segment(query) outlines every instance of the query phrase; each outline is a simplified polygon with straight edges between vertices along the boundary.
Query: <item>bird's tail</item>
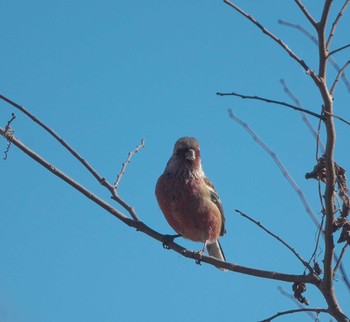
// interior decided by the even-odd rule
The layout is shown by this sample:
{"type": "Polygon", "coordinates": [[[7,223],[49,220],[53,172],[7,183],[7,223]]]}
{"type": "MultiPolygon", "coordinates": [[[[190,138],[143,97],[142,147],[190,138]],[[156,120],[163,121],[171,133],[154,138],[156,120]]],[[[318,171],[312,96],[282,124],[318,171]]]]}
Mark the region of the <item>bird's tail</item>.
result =
{"type": "MultiPolygon", "coordinates": [[[[225,261],[226,261],[222,248],[219,241],[218,240],[212,243],[207,243],[206,246],[209,256],[211,256],[220,260],[225,261]]],[[[224,271],[227,271],[227,269],[223,269],[219,267],[218,268],[224,271]]]]}

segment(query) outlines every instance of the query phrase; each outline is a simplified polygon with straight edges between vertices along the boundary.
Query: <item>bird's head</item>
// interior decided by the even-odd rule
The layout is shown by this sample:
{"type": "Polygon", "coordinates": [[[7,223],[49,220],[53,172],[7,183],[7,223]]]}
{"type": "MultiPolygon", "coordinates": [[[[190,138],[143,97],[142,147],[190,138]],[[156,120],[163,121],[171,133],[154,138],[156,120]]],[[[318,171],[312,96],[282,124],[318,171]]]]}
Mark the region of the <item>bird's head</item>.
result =
{"type": "Polygon", "coordinates": [[[191,137],[182,137],[176,141],[174,147],[173,154],[168,163],[167,168],[168,171],[173,173],[178,172],[183,172],[185,169],[195,176],[202,176],[203,172],[201,163],[200,150],[199,142],[195,138],[191,137]]]}

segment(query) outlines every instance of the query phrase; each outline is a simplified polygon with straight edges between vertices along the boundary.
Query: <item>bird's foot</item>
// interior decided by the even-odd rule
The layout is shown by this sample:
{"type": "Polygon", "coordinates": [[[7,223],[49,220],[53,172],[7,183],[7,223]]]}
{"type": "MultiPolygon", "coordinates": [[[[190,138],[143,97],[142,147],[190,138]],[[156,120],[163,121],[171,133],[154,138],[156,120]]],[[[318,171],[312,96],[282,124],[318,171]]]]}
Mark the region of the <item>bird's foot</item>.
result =
{"type": "Polygon", "coordinates": [[[177,235],[164,235],[162,242],[162,244],[163,248],[167,249],[171,249],[170,248],[168,244],[175,241],[173,240],[179,237],[183,237],[179,234],[175,234],[177,235]]]}
{"type": "Polygon", "coordinates": [[[202,257],[203,254],[204,256],[205,252],[204,250],[198,250],[200,251],[196,251],[193,253],[198,254],[199,258],[195,259],[195,262],[197,265],[201,265],[202,257]]]}

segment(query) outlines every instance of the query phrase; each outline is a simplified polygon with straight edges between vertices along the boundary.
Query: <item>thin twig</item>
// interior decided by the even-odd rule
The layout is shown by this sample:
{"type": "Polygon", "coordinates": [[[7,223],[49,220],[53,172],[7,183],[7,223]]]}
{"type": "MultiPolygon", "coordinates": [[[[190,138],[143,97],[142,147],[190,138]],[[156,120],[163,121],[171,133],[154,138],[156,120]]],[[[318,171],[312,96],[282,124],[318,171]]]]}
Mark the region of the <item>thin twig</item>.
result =
{"type": "Polygon", "coordinates": [[[333,38],[335,31],[336,28],[343,14],[346,9],[346,8],[350,2],[350,0],[345,0],[345,1],[342,7],[332,25],[332,27],[329,34],[328,39],[326,43],[326,47],[328,51],[329,50],[331,42],[333,38]]]}
{"type": "Polygon", "coordinates": [[[340,51],[349,47],[350,47],[350,44],[346,44],[348,45],[345,45],[328,53],[327,58],[336,53],[340,51]]]}
{"type": "Polygon", "coordinates": [[[113,186],[116,191],[118,187],[122,178],[125,173],[126,168],[131,161],[132,158],[134,154],[136,154],[139,150],[145,146],[144,139],[141,139],[141,143],[132,151],[128,153],[128,157],[126,161],[122,164],[122,167],[120,172],[117,177],[116,181],[113,185],[113,186]]]}
{"type": "Polygon", "coordinates": [[[9,131],[11,124],[16,118],[16,115],[13,113],[11,113],[11,118],[7,123],[6,127],[5,128],[5,132],[9,131]]]}
{"type": "Polygon", "coordinates": [[[328,311],[327,309],[313,308],[299,308],[301,309],[286,310],[288,311],[279,312],[272,316],[259,322],[269,322],[276,318],[281,316],[284,315],[296,313],[303,312],[314,312],[318,314],[322,312],[324,313],[328,313],[328,311]]]}
{"type": "Polygon", "coordinates": [[[311,272],[315,271],[313,269],[308,262],[303,259],[293,247],[292,247],[286,242],[281,238],[272,232],[268,229],[262,224],[258,221],[257,221],[246,214],[237,209],[235,211],[255,224],[262,229],[281,243],[289,249],[298,259],[310,272],[311,272]]]}
{"type": "Polygon", "coordinates": [[[100,184],[108,189],[112,195],[112,198],[128,211],[134,220],[139,220],[139,219],[133,207],[128,204],[118,195],[116,193],[113,186],[94,169],[84,158],[80,156],[78,152],[74,150],[71,146],[50,128],[42,122],[36,117],[23,107],[11,100],[4,96],[0,94],[0,98],[8,103],[22,112],[46,131],[52,136],[61,144],[82,164],[95,178],[100,184]]]}
{"type": "Polygon", "coordinates": [[[325,110],[324,109],[324,113],[343,122],[347,124],[348,125],[350,125],[350,122],[336,115],[332,114],[325,110]]]}
{"type": "Polygon", "coordinates": [[[274,152],[261,140],[249,126],[247,123],[243,122],[240,118],[235,115],[230,108],[228,111],[230,117],[245,129],[252,137],[270,156],[276,164],[284,176],[298,195],[304,206],[306,211],[317,227],[319,227],[319,223],[317,218],[307,201],[302,191],[288,172],[282,163],[274,152]]]}
{"type": "Polygon", "coordinates": [[[296,29],[301,32],[310,39],[313,43],[317,45],[318,43],[318,41],[316,37],[314,36],[302,26],[298,24],[296,24],[280,19],[279,18],[277,22],[282,25],[296,29]]]}
{"type": "Polygon", "coordinates": [[[350,64],[350,60],[348,60],[343,66],[343,67],[339,69],[338,73],[333,83],[330,91],[330,94],[333,98],[334,96],[334,92],[335,90],[340,77],[342,77],[342,75],[344,75],[345,70],[348,66],[350,64]]]}
{"type": "Polygon", "coordinates": [[[302,67],[306,72],[307,74],[311,76],[315,83],[318,84],[320,81],[318,77],[303,60],[296,55],[284,42],[268,30],[262,25],[252,16],[244,11],[239,7],[228,0],[224,0],[224,2],[234,9],[250,21],[255,25],[265,34],[272,39],[282,47],[289,55],[291,57],[302,66],[302,67]]]}
{"type": "Polygon", "coordinates": [[[299,111],[306,113],[320,119],[323,119],[323,116],[308,110],[286,103],[286,102],[274,100],[262,97],[257,96],[245,95],[233,92],[229,93],[225,93],[217,92],[216,95],[221,96],[234,96],[239,97],[243,99],[248,99],[264,101],[265,102],[283,106],[299,111]]]}
{"type": "MultiPolygon", "coordinates": [[[[322,150],[324,153],[324,148],[323,144],[319,141],[319,137],[317,133],[313,127],[311,123],[307,117],[305,112],[301,112],[301,115],[304,122],[309,130],[316,140],[316,142],[319,142],[322,150]]],[[[280,81],[284,91],[294,102],[299,108],[302,108],[300,101],[295,95],[291,92],[286,83],[282,78],[280,81]]]]}
{"type": "Polygon", "coordinates": [[[305,16],[314,27],[317,28],[317,23],[311,15],[306,8],[301,2],[300,0],[295,0],[296,3],[301,10],[304,14],[305,16]]]}
{"type": "Polygon", "coordinates": [[[324,216],[323,214],[321,222],[318,228],[317,229],[317,234],[315,246],[314,250],[310,258],[309,263],[311,263],[311,261],[316,262],[316,256],[317,250],[319,246],[320,236],[321,236],[324,220],[324,216]]]}
{"type": "MultiPolygon", "coordinates": [[[[279,23],[286,26],[296,29],[301,32],[305,35],[317,46],[318,46],[318,41],[316,37],[315,37],[304,28],[300,25],[291,23],[280,19],[278,22],[279,23]]],[[[350,91],[350,83],[345,74],[346,73],[341,73],[341,77],[348,91],[349,93],[350,91]]],[[[340,67],[332,57],[329,57],[328,60],[336,71],[339,72],[341,68],[340,67]]]]}
{"type": "Polygon", "coordinates": [[[335,276],[336,272],[340,266],[344,255],[347,248],[348,248],[349,244],[347,242],[342,249],[341,253],[340,254],[336,264],[334,268],[333,273],[335,276]]]}

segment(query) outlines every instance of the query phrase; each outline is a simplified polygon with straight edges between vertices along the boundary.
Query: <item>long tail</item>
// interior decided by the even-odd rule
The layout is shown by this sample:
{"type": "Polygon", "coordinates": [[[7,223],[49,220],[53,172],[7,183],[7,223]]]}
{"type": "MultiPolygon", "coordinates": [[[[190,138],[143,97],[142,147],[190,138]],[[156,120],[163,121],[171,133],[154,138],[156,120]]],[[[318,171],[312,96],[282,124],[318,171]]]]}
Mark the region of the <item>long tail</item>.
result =
{"type": "MultiPolygon", "coordinates": [[[[213,243],[206,243],[206,246],[209,256],[211,256],[223,261],[226,261],[222,248],[219,241],[218,240],[213,243]]],[[[219,267],[218,268],[224,271],[227,271],[227,269],[223,269],[219,267]]]]}

